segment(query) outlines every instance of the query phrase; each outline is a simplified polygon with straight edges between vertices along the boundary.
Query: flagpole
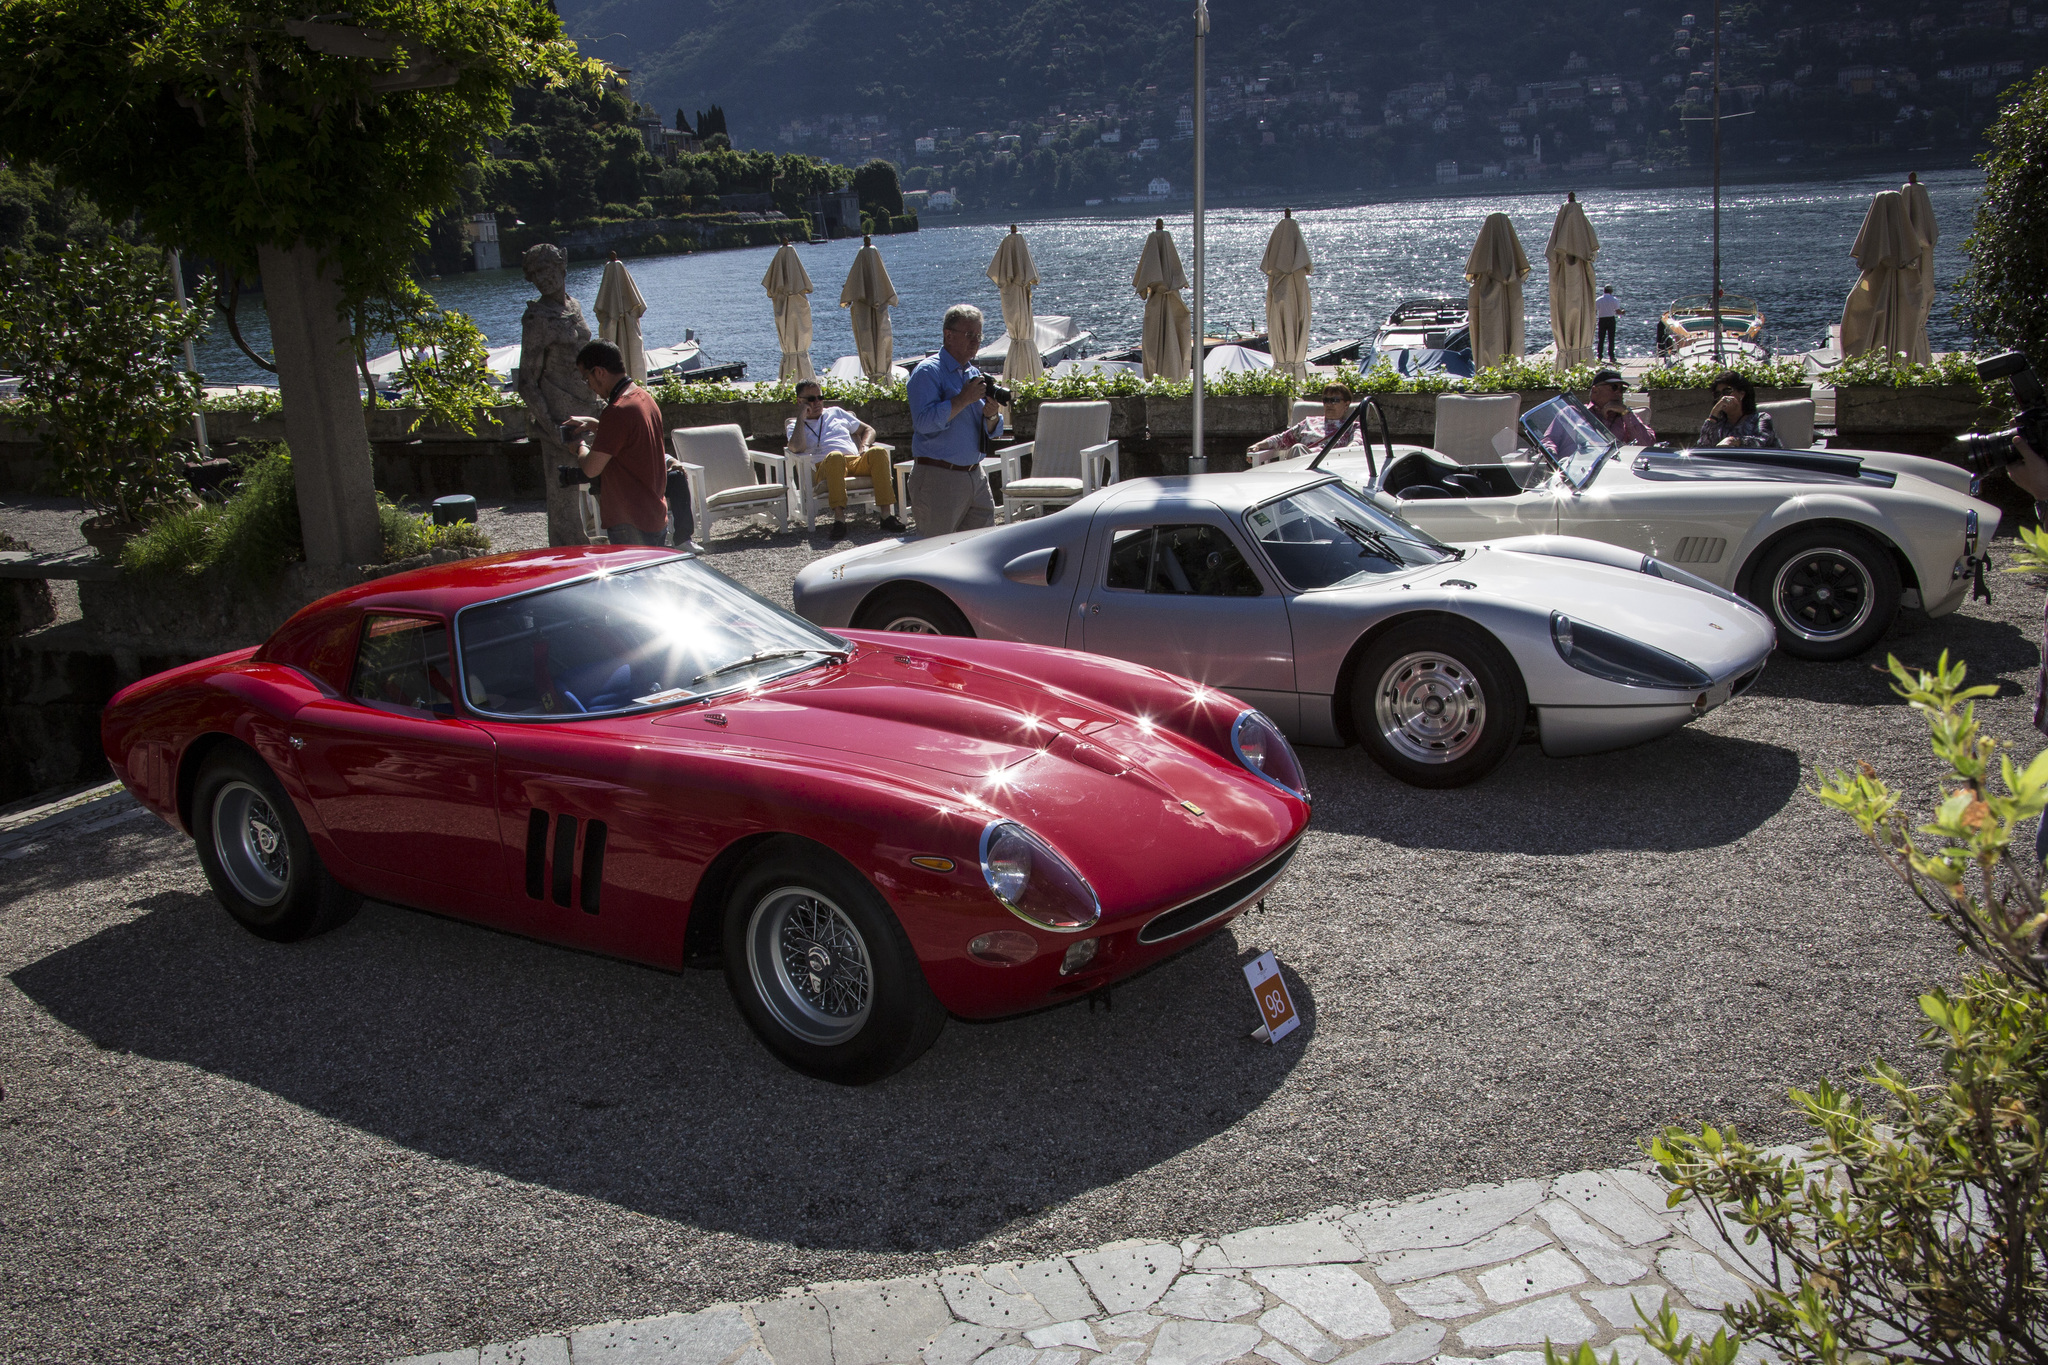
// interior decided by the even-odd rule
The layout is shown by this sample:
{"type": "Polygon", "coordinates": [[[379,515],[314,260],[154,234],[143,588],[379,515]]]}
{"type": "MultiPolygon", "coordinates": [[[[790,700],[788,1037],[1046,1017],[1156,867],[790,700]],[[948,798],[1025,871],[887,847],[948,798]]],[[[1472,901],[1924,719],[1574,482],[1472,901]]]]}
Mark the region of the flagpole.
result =
{"type": "Polygon", "coordinates": [[[1192,392],[1190,473],[1207,473],[1203,441],[1204,359],[1204,241],[1206,100],[1204,74],[1205,42],[1210,23],[1206,0],[1197,0],[1195,11],[1193,109],[1193,299],[1191,348],[1192,392]]]}

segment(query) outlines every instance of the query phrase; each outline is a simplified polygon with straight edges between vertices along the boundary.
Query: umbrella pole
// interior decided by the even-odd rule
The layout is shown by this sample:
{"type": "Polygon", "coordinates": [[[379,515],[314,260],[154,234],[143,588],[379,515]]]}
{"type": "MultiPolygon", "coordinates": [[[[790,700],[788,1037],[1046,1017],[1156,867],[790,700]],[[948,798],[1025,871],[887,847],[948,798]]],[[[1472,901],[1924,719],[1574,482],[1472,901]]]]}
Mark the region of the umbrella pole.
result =
{"type": "Polygon", "coordinates": [[[1721,253],[1720,240],[1721,218],[1721,181],[1722,139],[1721,116],[1721,62],[1720,0],[1715,0],[1713,13],[1714,39],[1712,110],[1713,123],[1712,140],[1713,172],[1713,299],[1714,357],[1717,366],[1725,364],[1723,352],[1721,253]]]}
{"type": "MultiPolygon", "coordinates": [[[[183,278],[181,254],[178,248],[174,247],[169,250],[169,267],[173,282],[175,299],[182,310],[187,304],[187,296],[183,278]]],[[[202,459],[208,457],[208,440],[204,414],[202,390],[201,406],[193,415],[194,430],[198,454],[202,459]]],[[[183,346],[188,373],[198,376],[194,343],[188,339],[183,346]]]]}
{"type": "Polygon", "coordinates": [[[1192,370],[1191,450],[1189,473],[1207,473],[1203,442],[1204,352],[1204,238],[1206,101],[1204,75],[1205,41],[1210,21],[1205,0],[1197,0],[1195,15],[1193,98],[1194,102],[1193,191],[1192,247],[1193,251],[1192,370]]]}

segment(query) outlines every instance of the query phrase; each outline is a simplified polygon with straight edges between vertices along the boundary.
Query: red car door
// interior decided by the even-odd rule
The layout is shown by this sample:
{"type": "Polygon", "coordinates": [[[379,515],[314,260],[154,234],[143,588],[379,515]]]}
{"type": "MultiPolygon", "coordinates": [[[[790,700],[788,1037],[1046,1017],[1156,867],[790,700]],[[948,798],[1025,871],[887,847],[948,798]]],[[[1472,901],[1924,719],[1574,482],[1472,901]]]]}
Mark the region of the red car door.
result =
{"type": "Polygon", "coordinates": [[[311,702],[294,715],[289,742],[318,819],[351,867],[337,870],[344,880],[371,895],[482,918],[500,919],[508,906],[495,797],[496,748],[488,732],[457,715],[452,693],[446,626],[439,618],[373,614],[365,617],[348,695],[311,702]]]}

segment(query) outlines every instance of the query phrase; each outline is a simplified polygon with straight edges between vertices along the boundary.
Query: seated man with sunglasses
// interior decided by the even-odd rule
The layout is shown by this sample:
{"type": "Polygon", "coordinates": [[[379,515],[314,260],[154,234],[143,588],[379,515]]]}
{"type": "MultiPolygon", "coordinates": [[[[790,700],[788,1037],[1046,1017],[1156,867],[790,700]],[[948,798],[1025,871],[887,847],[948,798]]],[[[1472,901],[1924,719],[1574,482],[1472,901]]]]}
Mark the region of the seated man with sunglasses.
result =
{"type": "Polygon", "coordinates": [[[792,425],[787,450],[793,454],[823,454],[816,468],[816,480],[824,485],[833,515],[829,538],[835,541],[845,538],[846,478],[863,475],[870,477],[882,531],[901,535],[906,529],[895,515],[895,494],[890,450],[876,446],[876,432],[843,407],[826,407],[820,386],[814,381],[804,381],[797,386],[798,415],[792,425]]]}

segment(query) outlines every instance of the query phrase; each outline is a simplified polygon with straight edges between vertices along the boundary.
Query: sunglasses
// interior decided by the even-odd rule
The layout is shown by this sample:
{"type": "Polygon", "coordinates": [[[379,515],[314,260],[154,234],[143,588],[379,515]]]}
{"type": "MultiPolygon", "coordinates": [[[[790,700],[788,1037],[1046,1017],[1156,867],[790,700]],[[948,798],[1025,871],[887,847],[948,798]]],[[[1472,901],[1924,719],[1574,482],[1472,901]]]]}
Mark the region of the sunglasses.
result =
{"type": "Polygon", "coordinates": [[[1348,396],[1340,394],[1324,394],[1321,400],[1325,405],[1333,404],[1348,403],[1350,400],[1348,396]]]}

